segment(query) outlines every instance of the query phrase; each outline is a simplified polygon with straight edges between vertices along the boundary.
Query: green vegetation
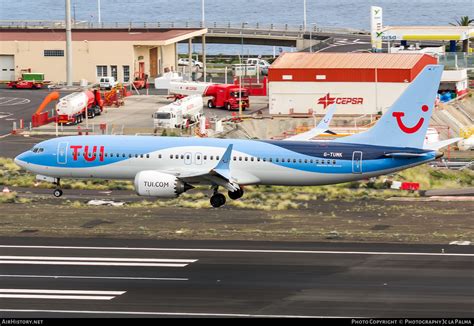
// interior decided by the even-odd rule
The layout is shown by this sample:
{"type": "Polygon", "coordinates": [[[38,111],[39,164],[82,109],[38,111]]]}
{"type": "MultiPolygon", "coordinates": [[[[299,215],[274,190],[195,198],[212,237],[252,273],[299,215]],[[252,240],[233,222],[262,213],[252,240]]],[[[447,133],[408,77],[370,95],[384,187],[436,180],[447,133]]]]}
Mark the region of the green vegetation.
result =
{"type": "Polygon", "coordinates": [[[33,200],[26,198],[20,198],[18,197],[16,192],[12,192],[8,193],[0,193],[0,203],[18,203],[22,204],[27,203],[29,203],[33,200]]]}

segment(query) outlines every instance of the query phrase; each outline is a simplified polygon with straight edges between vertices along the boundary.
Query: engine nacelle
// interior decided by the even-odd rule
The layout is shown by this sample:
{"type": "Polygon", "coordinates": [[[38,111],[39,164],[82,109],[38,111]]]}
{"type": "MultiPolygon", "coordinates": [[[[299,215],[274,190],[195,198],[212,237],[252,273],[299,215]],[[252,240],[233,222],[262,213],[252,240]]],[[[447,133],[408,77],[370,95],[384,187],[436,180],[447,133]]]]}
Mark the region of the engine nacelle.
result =
{"type": "Polygon", "coordinates": [[[141,196],[149,196],[165,198],[173,198],[186,191],[193,188],[192,186],[180,180],[176,177],[172,175],[155,171],[140,171],[136,176],[134,182],[135,189],[137,194],[141,196]]]}

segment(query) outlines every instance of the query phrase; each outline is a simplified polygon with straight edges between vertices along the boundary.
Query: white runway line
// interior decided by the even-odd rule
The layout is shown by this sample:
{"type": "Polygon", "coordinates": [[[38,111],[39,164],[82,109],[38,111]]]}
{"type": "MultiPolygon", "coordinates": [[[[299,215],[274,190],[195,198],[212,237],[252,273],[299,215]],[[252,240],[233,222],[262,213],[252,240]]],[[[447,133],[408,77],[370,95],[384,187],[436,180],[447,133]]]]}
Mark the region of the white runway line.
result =
{"type": "Polygon", "coordinates": [[[273,315],[267,314],[267,315],[235,313],[209,313],[165,312],[149,312],[127,311],[105,311],[83,310],[73,311],[75,310],[51,310],[29,309],[0,309],[0,312],[14,312],[37,313],[51,313],[74,314],[96,314],[119,315],[138,315],[161,316],[193,316],[216,317],[243,317],[266,318],[367,318],[365,317],[358,317],[354,316],[350,317],[346,316],[323,316],[301,315],[273,315]]]}
{"type": "Polygon", "coordinates": [[[198,261],[195,259],[167,259],[145,258],[120,258],[98,257],[81,257],[47,256],[0,256],[0,259],[7,259],[11,260],[15,259],[30,260],[45,260],[52,261],[50,260],[73,261],[102,261],[125,262],[147,262],[184,263],[192,263],[198,261]]]}
{"type": "Polygon", "coordinates": [[[162,251],[185,252],[224,252],[247,253],[275,253],[298,254],[328,254],[363,255],[387,255],[410,256],[445,256],[474,257],[474,254],[450,253],[437,253],[433,252],[429,253],[417,252],[393,252],[379,251],[381,252],[373,251],[327,251],[319,250],[321,251],[307,250],[281,250],[251,249],[222,249],[200,248],[160,248],[138,247],[96,247],[74,246],[50,246],[10,245],[0,245],[0,248],[14,248],[37,249],[62,249],[85,250],[111,250],[134,251],[162,251]]]}
{"type": "Polygon", "coordinates": [[[119,295],[126,293],[126,291],[106,291],[84,290],[61,290],[39,289],[0,289],[0,298],[8,299],[44,299],[77,300],[110,300],[119,295]]]}
{"type": "Polygon", "coordinates": [[[9,293],[29,293],[52,294],[75,294],[98,295],[121,295],[127,291],[106,291],[84,290],[61,290],[39,289],[0,289],[0,294],[9,293]]]}
{"type": "Polygon", "coordinates": [[[100,279],[123,280],[146,280],[169,281],[188,281],[188,278],[164,278],[142,277],[127,277],[115,276],[117,277],[109,276],[111,277],[103,276],[90,276],[68,275],[31,275],[9,274],[3,274],[5,275],[0,275],[0,277],[9,278],[43,278],[66,279],[100,279]]]}
{"type": "Polygon", "coordinates": [[[20,299],[40,299],[73,300],[110,300],[116,297],[114,296],[85,296],[63,295],[41,295],[19,294],[0,294],[0,300],[1,298],[20,299]]]}
{"type": "Polygon", "coordinates": [[[147,267],[184,267],[189,264],[184,264],[150,263],[137,263],[115,262],[93,262],[59,261],[45,261],[23,260],[0,260],[0,264],[19,264],[42,265],[74,265],[81,266],[79,265],[88,266],[124,266],[147,267]]]}

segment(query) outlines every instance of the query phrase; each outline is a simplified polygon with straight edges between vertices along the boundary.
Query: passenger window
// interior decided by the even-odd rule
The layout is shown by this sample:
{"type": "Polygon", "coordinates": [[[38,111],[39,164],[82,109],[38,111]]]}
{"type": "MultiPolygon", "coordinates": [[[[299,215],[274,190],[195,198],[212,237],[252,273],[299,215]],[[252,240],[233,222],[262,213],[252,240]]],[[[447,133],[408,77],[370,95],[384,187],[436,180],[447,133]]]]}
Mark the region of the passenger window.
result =
{"type": "Polygon", "coordinates": [[[161,159],[162,157],[162,155],[160,154],[158,154],[158,158],[161,159]]]}
{"type": "Polygon", "coordinates": [[[150,155],[148,154],[146,154],[146,158],[150,158],[150,155]]]}
{"type": "Polygon", "coordinates": [[[330,160],[327,160],[327,164],[330,164],[331,163],[330,160]]]}
{"type": "Polygon", "coordinates": [[[237,159],[236,155],[235,157],[234,155],[233,160],[236,161],[237,159]]]}
{"type": "Polygon", "coordinates": [[[269,162],[272,162],[272,158],[269,158],[269,162]]]}
{"type": "Polygon", "coordinates": [[[129,158],[133,157],[132,156],[132,154],[129,154],[129,158]]]}
{"type": "Polygon", "coordinates": [[[190,155],[186,155],[186,159],[190,160],[188,159],[190,159],[190,155]]]}
{"type": "Polygon", "coordinates": [[[204,155],[203,158],[205,160],[207,160],[207,155],[204,155]]]}
{"type": "Polygon", "coordinates": [[[276,160],[277,164],[279,161],[279,159],[277,157],[276,160]]]}
{"type": "Polygon", "coordinates": [[[291,161],[291,159],[288,158],[287,161],[289,164],[291,161]]]}
{"type": "Polygon", "coordinates": [[[239,157],[239,161],[242,161],[242,157],[239,157]]]}
{"type": "Polygon", "coordinates": [[[296,163],[298,161],[295,159],[293,159],[293,163],[296,163]]]}
{"type": "Polygon", "coordinates": [[[313,164],[313,159],[310,159],[310,163],[313,164]]]}
{"type": "Polygon", "coordinates": [[[213,156],[210,156],[210,160],[213,160],[213,156]]]}
{"type": "Polygon", "coordinates": [[[173,154],[170,154],[170,159],[173,159],[173,154]]]}
{"type": "Polygon", "coordinates": [[[179,159],[179,155],[177,153],[175,156],[175,159],[179,159]]]}
{"type": "Polygon", "coordinates": [[[308,160],[306,159],[305,158],[304,163],[308,163],[308,160]]]}
{"type": "Polygon", "coordinates": [[[259,156],[258,158],[257,156],[257,162],[261,161],[260,160],[259,156]]]}
{"type": "Polygon", "coordinates": [[[324,160],[321,160],[321,164],[324,164],[324,160]]]}
{"type": "Polygon", "coordinates": [[[219,160],[219,156],[216,156],[216,160],[219,160]]]}
{"type": "Polygon", "coordinates": [[[197,160],[200,160],[201,158],[199,154],[197,157],[197,160]]]}
{"type": "Polygon", "coordinates": [[[249,159],[253,162],[254,161],[254,157],[252,157],[249,159]]]}
{"type": "Polygon", "coordinates": [[[333,165],[337,164],[336,163],[336,160],[333,160],[333,165]]]}
{"type": "MultiPolygon", "coordinates": [[[[126,155],[125,152],[124,154],[123,152],[122,157],[124,157],[125,159],[126,155]]],[[[119,157],[119,154],[117,154],[117,157],[119,157]]]]}
{"type": "Polygon", "coordinates": [[[181,154],[180,159],[184,159],[184,155],[182,155],[181,154]]]}
{"type": "Polygon", "coordinates": [[[105,157],[108,157],[108,155],[109,154],[105,153],[105,157]]]}
{"type": "Polygon", "coordinates": [[[266,158],[262,158],[262,161],[265,162],[266,162],[266,158]]]}

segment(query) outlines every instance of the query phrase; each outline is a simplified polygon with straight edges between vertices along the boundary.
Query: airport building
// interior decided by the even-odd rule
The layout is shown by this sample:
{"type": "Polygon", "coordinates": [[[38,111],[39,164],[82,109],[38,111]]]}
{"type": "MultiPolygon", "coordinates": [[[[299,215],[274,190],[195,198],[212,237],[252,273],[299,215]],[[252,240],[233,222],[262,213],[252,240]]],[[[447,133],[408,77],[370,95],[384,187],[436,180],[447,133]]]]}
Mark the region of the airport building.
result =
{"type": "MultiPolygon", "coordinates": [[[[144,73],[151,77],[155,77],[169,70],[177,70],[177,43],[201,36],[207,32],[205,28],[199,29],[73,29],[72,38],[73,82],[79,82],[84,79],[95,84],[101,76],[112,76],[121,82],[127,82],[133,79],[136,73],[144,73]]],[[[6,81],[18,79],[25,70],[45,74],[45,79],[54,82],[66,81],[66,34],[64,29],[46,29],[34,28],[28,29],[10,28],[2,28],[0,32],[0,81],[6,81]]]]}
{"type": "Polygon", "coordinates": [[[427,54],[392,54],[370,53],[283,53],[272,65],[269,70],[269,106],[270,114],[324,114],[327,107],[331,104],[337,104],[337,113],[345,115],[356,115],[384,113],[404,91],[422,70],[427,65],[437,63],[437,59],[427,54]]]}

